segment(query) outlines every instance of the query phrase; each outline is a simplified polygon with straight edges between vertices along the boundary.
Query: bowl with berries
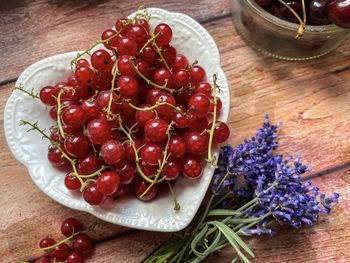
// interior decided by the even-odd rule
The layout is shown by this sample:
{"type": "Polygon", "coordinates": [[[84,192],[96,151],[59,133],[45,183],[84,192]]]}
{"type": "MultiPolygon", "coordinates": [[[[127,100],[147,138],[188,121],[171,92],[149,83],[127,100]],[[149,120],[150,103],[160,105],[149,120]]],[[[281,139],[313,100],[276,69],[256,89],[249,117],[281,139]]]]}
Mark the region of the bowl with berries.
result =
{"type": "Polygon", "coordinates": [[[210,184],[218,155],[219,145],[229,139],[230,129],[226,123],[229,111],[229,92],[226,78],[220,66],[220,55],[214,40],[200,24],[185,14],[173,13],[157,8],[141,9],[126,18],[118,19],[113,26],[105,29],[98,40],[84,51],[64,53],[44,59],[30,66],[19,77],[14,91],[7,102],[4,113],[5,134],[9,147],[17,159],[26,166],[33,181],[45,194],[63,205],[90,213],[103,220],[132,228],[170,232],[181,230],[190,223],[201,203],[210,184]]]}
{"type": "Polygon", "coordinates": [[[301,0],[233,0],[233,18],[236,29],[247,43],[255,49],[269,56],[286,60],[305,60],[317,58],[333,51],[350,35],[350,0],[311,0],[309,1],[301,0]]]}

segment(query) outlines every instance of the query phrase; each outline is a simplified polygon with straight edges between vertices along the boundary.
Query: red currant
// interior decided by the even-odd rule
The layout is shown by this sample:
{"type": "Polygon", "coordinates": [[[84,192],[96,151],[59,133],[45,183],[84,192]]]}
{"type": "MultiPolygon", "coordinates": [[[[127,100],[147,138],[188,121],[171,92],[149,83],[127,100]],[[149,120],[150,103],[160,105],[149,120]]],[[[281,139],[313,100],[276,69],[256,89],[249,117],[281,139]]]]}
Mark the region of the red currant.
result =
{"type": "Polygon", "coordinates": [[[78,160],[77,169],[79,174],[81,174],[86,175],[91,174],[98,170],[101,164],[101,162],[99,158],[95,155],[90,153],[83,157],[78,160]]]}
{"type": "Polygon", "coordinates": [[[119,141],[115,140],[108,140],[102,144],[100,151],[100,155],[102,158],[107,164],[116,165],[120,163],[124,160],[125,156],[125,152],[124,147],[119,141]]]}
{"type": "Polygon", "coordinates": [[[70,248],[69,247],[66,243],[62,243],[51,250],[50,254],[51,258],[55,259],[57,261],[65,261],[69,253],[70,248]]]}
{"type": "Polygon", "coordinates": [[[56,99],[60,90],[59,88],[51,86],[46,86],[40,90],[39,96],[41,101],[45,104],[51,106],[53,106],[57,104],[57,103],[56,99]]]}
{"type": "MultiPolygon", "coordinates": [[[[219,121],[215,123],[214,135],[213,136],[214,142],[218,143],[222,143],[226,141],[229,137],[230,136],[230,132],[229,128],[226,123],[219,121]]],[[[211,129],[212,123],[208,126],[208,129],[211,129]]]]}
{"type": "Polygon", "coordinates": [[[168,45],[172,39],[172,30],[169,25],[168,25],[164,23],[160,23],[162,24],[158,24],[154,30],[154,35],[158,34],[159,32],[158,38],[157,36],[156,41],[157,45],[161,46],[168,45]]]}
{"type": "Polygon", "coordinates": [[[206,79],[206,75],[205,71],[201,66],[197,65],[194,65],[190,71],[191,80],[194,82],[200,82],[205,80],[206,79]]]}
{"type": "Polygon", "coordinates": [[[125,55],[136,56],[138,50],[136,41],[133,39],[127,37],[121,36],[119,36],[117,40],[117,50],[119,55],[125,55]]]}
{"type": "Polygon", "coordinates": [[[164,120],[157,118],[155,119],[151,119],[148,121],[146,123],[144,127],[144,131],[146,138],[147,136],[149,140],[153,142],[159,142],[164,141],[167,137],[168,124],[164,120]]]}
{"type": "Polygon", "coordinates": [[[111,130],[108,122],[104,120],[99,119],[95,119],[91,121],[90,121],[87,126],[87,133],[88,137],[92,143],[97,144],[102,144],[106,141],[111,137],[111,130]]]}
{"type": "Polygon", "coordinates": [[[195,155],[199,155],[203,154],[207,151],[208,147],[208,134],[201,134],[197,132],[191,132],[186,136],[185,140],[187,147],[187,152],[188,152],[195,155]]]}
{"type": "Polygon", "coordinates": [[[81,128],[79,127],[83,126],[87,119],[87,115],[86,113],[81,106],[75,105],[71,105],[64,109],[63,109],[61,117],[64,124],[73,128],[74,129],[81,128]]]}
{"type": "MultiPolygon", "coordinates": [[[[144,127],[147,121],[148,121],[155,118],[156,114],[155,115],[155,111],[151,110],[137,110],[135,114],[135,119],[138,124],[140,127],[144,127]]],[[[140,108],[147,108],[151,106],[150,104],[143,104],[138,107],[140,108]]]]}
{"type": "Polygon", "coordinates": [[[54,239],[47,237],[43,239],[39,242],[40,249],[41,248],[46,248],[54,245],[57,242],[54,239]]]}
{"type": "Polygon", "coordinates": [[[196,179],[200,177],[203,169],[201,163],[199,159],[194,157],[195,156],[188,155],[184,157],[183,162],[182,171],[183,175],[190,179],[196,179]]]}
{"type": "Polygon", "coordinates": [[[67,259],[67,263],[83,263],[84,259],[83,261],[83,256],[78,253],[74,251],[72,251],[68,254],[67,259]]]}
{"type": "Polygon", "coordinates": [[[61,229],[62,234],[67,237],[71,236],[74,233],[76,233],[82,230],[83,228],[82,224],[76,219],[74,218],[67,218],[62,222],[61,229]]]}
{"type": "Polygon", "coordinates": [[[197,117],[203,117],[207,115],[209,111],[210,107],[210,102],[209,98],[205,95],[201,93],[195,93],[189,100],[188,105],[188,109],[191,114],[197,117]]]}
{"type": "Polygon", "coordinates": [[[91,205],[99,205],[103,200],[103,194],[99,192],[97,188],[96,183],[90,183],[83,191],[83,197],[85,201],[91,205]]]}
{"type": "Polygon", "coordinates": [[[81,255],[83,255],[91,251],[93,246],[92,240],[90,236],[84,233],[80,233],[74,237],[73,250],[77,253],[81,255]]]}
{"type": "Polygon", "coordinates": [[[126,97],[132,97],[136,95],[138,91],[138,83],[134,77],[125,75],[121,75],[123,76],[120,76],[117,82],[117,85],[121,94],[126,97]]]}
{"type": "Polygon", "coordinates": [[[93,67],[97,70],[108,71],[112,69],[114,61],[113,63],[113,61],[110,54],[107,51],[103,50],[96,50],[91,56],[91,63],[93,67]]]}
{"type": "Polygon", "coordinates": [[[149,201],[155,198],[158,192],[158,190],[157,185],[155,185],[149,190],[147,194],[143,195],[144,192],[146,191],[150,184],[148,182],[141,180],[137,181],[136,181],[134,189],[135,189],[135,193],[137,197],[141,200],[145,201],[149,201]]]}
{"type": "Polygon", "coordinates": [[[64,147],[67,153],[71,156],[75,158],[79,158],[84,156],[85,155],[89,152],[91,144],[88,138],[81,132],[76,132],[76,133],[68,135],[64,141],[64,147]]]}
{"type": "Polygon", "coordinates": [[[163,157],[163,150],[159,145],[151,143],[147,144],[141,149],[141,156],[143,161],[150,165],[158,165],[161,161],[163,157]]]}
{"type": "Polygon", "coordinates": [[[91,84],[92,81],[94,76],[94,73],[90,67],[84,66],[80,66],[82,67],[77,68],[75,72],[75,76],[79,84],[79,85],[86,86],[90,84],[91,84]]]}
{"type": "Polygon", "coordinates": [[[114,171],[103,171],[99,177],[96,182],[97,188],[100,193],[107,196],[112,195],[116,192],[120,184],[120,178],[118,174],[114,171]]]}
{"type": "Polygon", "coordinates": [[[177,178],[181,172],[181,166],[178,162],[172,161],[168,161],[164,168],[164,169],[161,175],[167,180],[169,181],[177,179],[177,178]]]}
{"type": "Polygon", "coordinates": [[[75,191],[80,189],[81,185],[80,181],[79,180],[76,176],[72,175],[72,173],[69,173],[65,176],[64,183],[67,189],[72,190],[70,191],[75,191]]]}
{"type": "Polygon", "coordinates": [[[180,137],[176,136],[174,136],[170,138],[169,145],[169,152],[172,157],[179,158],[183,157],[186,152],[186,144],[184,140],[180,137]]]}
{"type": "Polygon", "coordinates": [[[173,68],[173,70],[186,70],[188,68],[189,64],[188,60],[187,59],[184,55],[180,54],[179,53],[176,57],[174,62],[172,66],[173,68]]]}
{"type": "Polygon", "coordinates": [[[111,39],[107,42],[105,42],[103,43],[106,48],[110,50],[115,50],[117,46],[117,40],[116,31],[115,31],[112,29],[106,29],[102,34],[101,39],[104,40],[111,39]],[[114,36],[116,37],[113,37],[114,36]]]}
{"type": "Polygon", "coordinates": [[[120,178],[120,183],[124,185],[129,185],[133,183],[137,177],[135,164],[131,162],[125,162],[119,166],[115,167],[115,171],[119,174],[120,178]]]}

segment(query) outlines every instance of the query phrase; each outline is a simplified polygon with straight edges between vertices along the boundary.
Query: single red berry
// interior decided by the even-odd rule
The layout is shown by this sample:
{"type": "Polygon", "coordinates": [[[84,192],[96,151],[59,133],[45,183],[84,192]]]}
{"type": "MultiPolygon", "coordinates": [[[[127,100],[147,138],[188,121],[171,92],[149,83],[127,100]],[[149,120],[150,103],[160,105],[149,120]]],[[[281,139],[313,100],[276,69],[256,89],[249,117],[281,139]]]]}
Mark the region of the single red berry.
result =
{"type": "Polygon", "coordinates": [[[118,69],[121,74],[121,75],[136,76],[137,76],[137,74],[133,69],[130,63],[134,63],[130,61],[131,56],[127,55],[122,55],[124,56],[120,56],[117,63],[118,69]]]}
{"type": "Polygon", "coordinates": [[[199,159],[193,156],[189,155],[188,155],[184,157],[183,162],[182,171],[183,175],[190,179],[196,179],[200,177],[203,169],[201,163],[199,159]]]}
{"type": "Polygon", "coordinates": [[[161,161],[163,157],[163,150],[159,145],[152,143],[148,143],[150,144],[146,144],[141,150],[141,156],[143,161],[150,165],[158,165],[161,161]]]}
{"type": "Polygon", "coordinates": [[[139,86],[138,83],[134,77],[125,75],[121,75],[123,76],[120,76],[117,82],[117,85],[121,94],[125,97],[132,97],[136,95],[138,91],[139,86]]]}
{"type": "Polygon", "coordinates": [[[181,172],[181,166],[178,162],[174,161],[168,161],[165,166],[163,171],[161,174],[165,179],[169,181],[177,179],[177,178],[181,172]]]}
{"type": "Polygon", "coordinates": [[[81,106],[75,105],[71,105],[64,109],[63,109],[61,117],[64,124],[73,128],[74,129],[76,129],[82,127],[85,123],[87,119],[87,115],[86,113],[81,106]]]}
{"type": "Polygon", "coordinates": [[[112,195],[116,192],[120,184],[120,178],[116,171],[107,170],[109,171],[103,171],[96,181],[97,188],[100,193],[107,196],[112,195]]]}
{"type": "Polygon", "coordinates": [[[192,82],[196,82],[195,83],[203,81],[206,79],[206,73],[204,69],[200,66],[199,65],[194,65],[190,71],[190,74],[192,82]]]}
{"type": "Polygon", "coordinates": [[[56,99],[57,99],[60,89],[56,87],[50,86],[46,86],[41,89],[39,95],[41,102],[47,105],[52,106],[56,105],[57,103],[56,99]]]}
{"type": "Polygon", "coordinates": [[[165,83],[167,87],[172,87],[173,85],[173,76],[171,72],[168,69],[164,68],[159,68],[153,73],[152,80],[155,83],[159,85],[165,85],[165,83]]]}
{"type": "Polygon", "coordinates": [[[65,138],[64,143],[64,147],[66,152],[71,156],[75,158],[79,158],[84,156],[89,152],[91,145],[91,144],[88,138],[81,132],[77,132],[69,135],[65,138]]]}
{"type": "Polygon", "coordinates": [[[138,50],[136,41],[134,39],[122,36],[119,36],[116,43],[117,47],[118,54],[121,55],[125,55],[136,56],[138,50]]]}
{"type": "Polygon", "coordinates": [[[108,108],[110,104],[110,111],[115,113],[120,102],[120,97],[114,92],[112,92],[112,100],[110,103],[111,91],[109,90],[105,90],[107,91],[101,91],[98,96],[97,101],[98,106],[100,110],[104,112],[108,109],[108,108]]]}
{"type": "Polygon", "coordinates": [[[145,201],[149,201],[155,198],[158,192],[158,188],[157,185],[155,185],[144,195],[143,195],[145,191],[146,191],[150,184],[148,182],[141,180],[137,180],[139,181],[136,181],[134,189],[135,191],[136,196],[141,200],[145,201]]]}
{"type": "Polygon", "coordinates": [[[148,91],[146,97],[146,102],[152,105],[154,105],[158,100],[159,96],[164,95],[162,94],[166,94],[167,93],[159,89],[151,89],[149,90],[148,91]]]}
{"type": "Polygon", "coordinates": [[[115,50],[117,45],[117,40],[116,31],[112,29],[106,29],[102,34],[101,39],[104,40],[110,39],[108,40],[110,41],[103,43],[106,48],[110,50],[115,50]]]}
{"type": "Polygon", "coordinates": [[[172,136],[170,139],[169,144],[169,152],[171,156],[176,158],[180,158],[184,156],[186,152],[186,144],[184,140],[180,137],[176,136],[172,136]]]}
{"type": "Polygon", "coordinates": [[[97,100],[93,98],[89,98],[82,101],[80,107],[84,110],[86,114],[87,120],[92,120],[96,118],[97,118],[99,111],[100,111],[99,106],[97,100]]]}
{"type": "Polygon", "coordinates": [[[123,33],[127,32],[130,26],[130,20],[127,18],[121,18],[116,21],[115,26],[116,31],[125,34],[123,33]]]}
{"type": "Polygon", "coordinates": [[[149,34],[146,29],[142,26],[137,24],[133,24],[135,25],[130,26],[127,31],[126,36],[135,40],[137,44],[138,48],[138,49],[142,48],[149,38],[149,34]]]}
{"type": "Polygon", "coordinates": [[[187,128],[189,125],[189,119],[187,115],[184,111],[178,112],[179,111],[175,112],[173,116],[173,120],[175,123],[175,127],[178,128],[187,128]]]}
{"type": "Polygon", "coordinates": [[[54,245],[57,242],[54,239],[47,237],[43,239],[39,242],[40,249],[41,248],[46,248],[54,245]]]}
{"type": "Polygon", "coordinates": [[[146,163],[146,162],[142,160],[140,166],[142,171],[145,175],[151,179],[153,179],[155,176],[159,167],[158,163],[157,165],[150,165],[146,163]]]}
{"type": "Polygon", "coordinates": [[[188,152],[195,155],[200,155],[205,153],[208,149],[208,142],[209,138],[208,134],[201,134],[198,132],[190,132],[186,137],[185,139],[187,152],[188,152]]]}
{"type": "Polygon", "coordinates": [[[133,183],[137,177],[135,164],[132,162],[126,162],[122,164],[115,167],[115,171],[119,174],[120,179],[120,183],[124,185],[129,185],[133,183]]]}
{"type": "Polygon", "coordinates": [[[72,190],[70,191],[75,191],[80,189],[81,185],[80,181],[79,180],[76,176],[72,175],[72,173],[70,172],[65,176],[64,183],[67,189],[72,190]]]}
{"type": "Polygon", "coordinates": [[[168,25],[164,23],[160,23],[162,24],[158,24],[154,30],[154,35],[155,35],[159,34],[156,40],[157,45],[162,46],[167,45],[171,42],[172,38],[172,30],[169,25],[168,25]]]}
{"type": "Polygon", "coordinates": [[[88,60],[83,58],[79,59],[76,61],[76,68],[83,66],[90,67],[90,64],[88,60]]]}
{"type": "Polygon", "coordinates": [[[180,54],[179,53],[176,57],[174,62],[172,66],[173,68],[173,70],[186,70],[188,68],[189,64],[188,60],[184,55],[180,54]]]}
{"type": "Polygon", "coordinates": [[[179,87],[177,88],[186,87],[190,82],[190,75],[188,71],[186,70],[181,69],[181,70],[176,71],[175,70],[173,79],[175,86],[179,87]]]}
{"type": "MultiPolygon", "coordinates": [[[[219,121],[218,120],[215,124],[215,126],[213,138],[214,142],[218,143],[222,143],[226,141],[229,137],[230,136],[230,132],[229,128],[226,123],[219,121]]],[[[212,123],[210,123],[208,127],[208,130],[211,129],[212,125],[212,123]]]]}
{"type": "Polygon", "coordinates": [[[56,260],[57,261],[65,261],[69,253],[70,248],[69,247],[66,243],[62,243],[51,250],[50,254],[51,258],[56,260]]]}
{"type": "Polygon", "coordinates": [[[146,30],[148,33],[150,30],[150,26],[148,22],[145,18],[141,18],[137,20],[135,24],[143,26],[146,30]]]}
{"type": "Polygon", "coordinates": [[[151,119],[148,121],[146,123],[144,127],[144,132],[145,136],[149,138],[150,141],[155,142],[159,142],[164,141],[167,137],[168,123],[163,120],[159,118],[155,118],[157,119],[151,119]]]}
{"type": "Polygon", "coordinates": [[[101,161],[100,160],[96,155],[89,153],[91,154],[88,154],[78,160],[77,167],[78,173],[84,175],[92,174],[93,173],[99,169],[101,165],[101,161]]]}
{"type": "Polygon", "coordinates": [[[85,86],[90,85],[93,79],[94,73],[90,67],[85,66],[81,66],[75,70],[75,75],[77,82],[78,80],[79,85],[85,86]]]}
{"type": "Polygon", "coordinates": [[[87,126],[87,133],[88,137],[92,143],[97,144],[102,144],[106,141],[111,137],[111,131],[109,123],[107,121],[99,119],[95,119],[91,121],[90,121],[87,126]]]}
{"type": "Polygon", "coordinates": [[[48,154],[48,158],[52,165],[59,167],[64,165],[68,163],[68,161],[67,159],[63,157],[61,152],[56,146],[52,145],[49,147],[48,154]]]}
{"type": "MultiPolygon", "coordinates": [[[[167,121],[169,120],[171,121],[172,120],[174,115],[174,108],[168,105],[160,105],[162,106],[158,106],[156,109],[157,112],[160,117],[167,121]]],[[[171,105],[176,106],[176,102],[174,98],[171,94],[164,92],[157,97],[157,102],[162,103],[166,103],[171,105]]]]}
{"type": "MultiPolygon", "coordinates": [[[[147,121],[148,121],[155,118],[156,116],[156,115],[154,110],[137,110],[135,114],[135,119],[138,124],[140,127],[144,127],[147,121]]],[[[152,106],[149,104],[143,104],[137,107],[142,108],[144,109],[152,106]]]]}
{"type": "Polygon", "coordinates": [[[58,127],[52,127],[54,128],[50,128],[50,136],[51,140],[55,141],[53,142],[59,142],[57,143],[63,142],[63,139],[60,134],[58,127]]]}
{"type": "Polygon", "coordinates": [[[83,263],[84,259],[83,261],[83,256],[78,253],[74,251],[72,251],[68,254],[67,259],[67,263],[83,263]]]}
{"type": "Polygon", "coordinates": [[[209,98],[205,95],[201,93],[195,93],[189,100],[188,105],[188,109],[191,114],[197,117],[203,117],[207,115],[209,111],[210,107],[210,102],[209,98]]]}
{"type": "Polygon", "coordinates": [[[116,165],[120,163],[124,160],[125,156],[125,152],[124,147],[121,142],[120,142],[116,140],[108,140],[102,144],[100,151],[100,155],[101,157],[107,164],[116,165]]]}
{"type": "Polygon", "coordinates": [[[162,47],[162,51],[161,51],[164,58],[168,65],[170,66],[175,62],[177,53],[176,49],[172,46],[171,45],[167,45],[162,47]]]}
{"type": "Polygon", "coordinates": [[[196,93],[200,93],[204,94],[209,97],[211,96],[212,92],[212,87],[210,83],[205,81],[203,82],[196,83],[195,88],[196,93]]]}
{"type": "Polygon", "coordinates": [[[90,236],[84,233],[80,233],[74,237],[73,250],[77,253],[81,255],[83,255],[87,253],[92,250],[93,245],[92,240],[90,236]]]}
{"type": "Polygon", "coordinates": [[[99,192],[97,188],[96,183],[90,183],[83,191],[83,197],[85,201],[91,205],[99,205],[103,200],[103,194],[99,192]]]}
{"type": "Polygon", "coordinates": [[[62,222],[61,229],[62,234],[67,237],[71,236],[74,233],[76,233],[82,230],[83,228],[82,224],[76,219],[74,218],[67,218],[62,222]]]}
{"type": "Polygon", "coordinates": [[[154,63],[155,61],[156,55],[156,51],[154,47],[152,46],[146,46],[148,47],[144,48],[140,56],[142,60],[146,61],[150,65],[154,63]]]}
{"type": "Polygon", "coordinates": [[[95,50],[91,56],[91,63],[93,67],[97,70],[106,71],[108,71],[112,69],[114,63],[112,59],[110,54],[106,51],[101,49],[101,50],[95,50]]]}
{"type": "MultiPolygon", "coordinates": [[[[125,159],[130,162],[135,162],[135,152],[130,141],[127,141],[123,143],[125,151],[125,159]]],[[[134,139],[135,149],[138,150],[142,145],[141,140],[137,138],[134,139]]]]}

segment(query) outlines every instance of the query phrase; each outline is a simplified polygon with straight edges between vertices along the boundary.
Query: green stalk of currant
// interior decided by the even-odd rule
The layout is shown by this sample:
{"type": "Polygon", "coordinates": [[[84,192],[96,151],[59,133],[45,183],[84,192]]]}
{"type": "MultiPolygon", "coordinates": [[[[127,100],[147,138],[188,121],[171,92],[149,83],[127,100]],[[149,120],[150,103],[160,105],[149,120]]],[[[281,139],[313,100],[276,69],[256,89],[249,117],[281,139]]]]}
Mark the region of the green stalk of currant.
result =
{"type": "Polygon", "coordinates": [[[60,134],[63,139],[65,139],[65,132],[64,132],[61,120],[61,114],[63,109],[62,108],[61,97],[64,92],[64,91],[62,88],[58,94],[57,99],[57,122],[60,134]]]}
{"type": "Polygon", "coordinates": [[[116,115],[111,112],[111,108],[113,101],[113,96],[115,88],[115,84],[116,76],[119,74],[117,66],[117,61],[115,61],[115,62],[112,69],[112,77],[110,93],[109,99],[108,106],[106,110],[106,116],[109,121],[114,119],[116,115]]]}
{"type": "Polygon", "coordinates": [[[131,103],[129,103],[129,106],[134,109],[138,111],[150,111],[155,109],[161,106],[167,106],[171,108],[177,112],[181,112],[183,113],[181,109],[167,102],[163,102],[157,101],[155,104],[149,107],[141,108],[136,106],[131,103]]]}
{"type": "Polygon", "coordinates": [[[35,93],[34,92],[34,88],[33,88],[29,91],[27,91],[20,83],[19,86],[15,86],[14,85],[13,90],[18,90],[30,96],[35,99],[39,99],[39,95],[35,93]]]}
{"type": "Polygon", "coordinates": [[[208,152],[208,157],[207,159],[208,163],[213,164],[214,164],[214,159],[212,153],[213,143],[213,139],[215,128],[217,117],[217,89],[218,87],[217,82],[217,78],[216,74],[213,74],[213,103],[214,107],[213,112],[213,117],[212,124],[209,135],[208,152]]]}

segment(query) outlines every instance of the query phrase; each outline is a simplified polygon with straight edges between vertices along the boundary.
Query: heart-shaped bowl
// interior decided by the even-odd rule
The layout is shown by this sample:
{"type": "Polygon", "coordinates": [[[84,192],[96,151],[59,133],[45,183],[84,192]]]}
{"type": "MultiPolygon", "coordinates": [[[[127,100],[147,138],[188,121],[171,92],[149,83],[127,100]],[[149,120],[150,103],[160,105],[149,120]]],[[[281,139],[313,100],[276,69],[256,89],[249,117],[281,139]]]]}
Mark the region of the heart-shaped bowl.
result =
{"type": "MultiPolygon", "coordinates": [[[[85,202],[80,194],[69,191],[64,184],[65,172],[56,169],[48,162],[47,155],[49,141],[43,140],[38,132],[27,132],[28,127],[19,126],[21,118],[33,122],[38,121],[39,127],[48,129],[54,124],[53,120],[49,117],[48,110],[41,102],[32,98],[20,91],[14,91],[7,102],[4,113],[4,125],[6,138],[10,149],[14,155],[22,164],[26,166],[33,181],[41,190],[51,198],[61,204],[71,208],[88,212],[103,220],[128,227],[146,230],[169,232],[178,231],[184,228],[190,223],[198,209],[205,195],[213,175],[214,167],[207,164],[200,179],[191,181],[185,178],[178,179],[174,185],[174,189],[181,207],[179,211],[173,211],[174,204],[170,193],[163,193],[151,202],[142,202],[135,197],[123,198],[116,200],[109,200],[98,206],[92,206],[85,202]]],[[[204,67],[209,79],[212,74],[217,74],[221,90],[219,95],[223,104],[219,120],[226,121],[229,113],[229,93],[227,80],[220,66],[220,57],[218,49],[210,34],[197,22],[185,14],[169,12],[161,9],[150,8],[151,19],[150,24],[152,28],[161,22],[169,24],[173,30],[173,36],[172,45],[181,53],[187,56],[190,61],[198,60],[200,65],[204,67]]],[[[28,67],[20,76],[16,84],[38,92],[41,87],[54,84],[65,79],[71,74],[70,61],[75,58],[78,52],[70,52],[46,58],[28,67]]],[[[214,150],[214,154],[218,157],[218,148],[214,150]]]]}

